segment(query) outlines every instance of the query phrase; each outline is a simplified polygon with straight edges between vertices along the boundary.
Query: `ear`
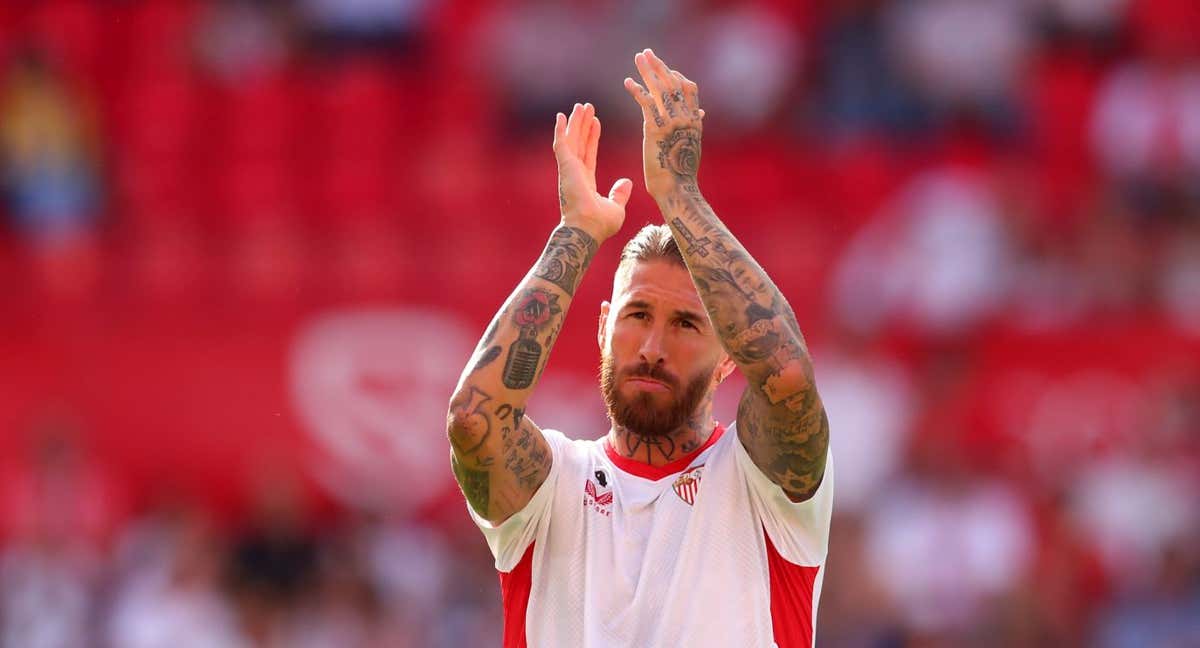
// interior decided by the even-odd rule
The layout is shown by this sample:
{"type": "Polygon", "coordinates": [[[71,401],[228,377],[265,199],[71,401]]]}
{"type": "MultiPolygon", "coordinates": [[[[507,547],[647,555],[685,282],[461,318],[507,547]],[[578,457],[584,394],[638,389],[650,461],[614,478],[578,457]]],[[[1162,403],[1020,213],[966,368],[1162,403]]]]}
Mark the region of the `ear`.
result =
{"type": "Polygon", "coordinates": [[[718,364],[715,371],[715,378],[718,385],[724,381],[736,368],[736,363],[732,360],[728,354],[722,353],[723,358],[718,364]]]}
{"type": "Polygon", "coordinates": [[[602,354],[604,350],[607,326],[607,319],[610,309],[610,303],[607,301],[602,301],[599,316],[597,341],[602,354]]]}

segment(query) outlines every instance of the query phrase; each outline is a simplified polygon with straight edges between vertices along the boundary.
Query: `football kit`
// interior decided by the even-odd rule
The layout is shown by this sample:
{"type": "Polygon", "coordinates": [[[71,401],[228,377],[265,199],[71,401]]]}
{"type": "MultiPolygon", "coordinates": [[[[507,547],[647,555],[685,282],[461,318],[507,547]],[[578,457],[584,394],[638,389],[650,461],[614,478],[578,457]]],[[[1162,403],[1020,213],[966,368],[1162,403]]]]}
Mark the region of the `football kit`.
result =
{"type": "Polygon", "coordinates": [[[619,455],[607,440],[572,440],[555,430],[542,431],[553,453],[552,470],[525,507],[497,526],[470,512],[485,535],[500,575],[504,614],[504,647],[602,648],[621,647],[811,647],[826,558],[833,492],[833,462],[829,456],[823,480],[814,497],[796,504],[753,463],[731,425],[728,432],[718,425],[702,448],[665,466],[656,467],[619,455]]]}

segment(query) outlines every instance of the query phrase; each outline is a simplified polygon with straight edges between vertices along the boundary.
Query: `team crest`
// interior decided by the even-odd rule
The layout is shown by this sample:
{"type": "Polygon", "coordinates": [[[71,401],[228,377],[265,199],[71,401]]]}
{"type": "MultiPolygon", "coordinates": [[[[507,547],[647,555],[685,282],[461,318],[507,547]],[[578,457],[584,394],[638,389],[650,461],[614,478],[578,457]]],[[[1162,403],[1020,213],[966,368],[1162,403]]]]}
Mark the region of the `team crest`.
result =
{"type": "Polygon", "coordinates": [[[702,475],[703,464],[691,468],[683,472],[675,481],[673,485],[673,489],[680,498],[689,505],[693,505],[698,492],[702,475]]]}
{"type": "Polygon", "coordinates": [[[603,487],[604,479],[601,473],[596,476],[601,482],[602,486],[598,487],[591,479],[586,480],[585,487],[584,506],[604,515],[611,515],[611,508],[613,501],[613,491],[609,488],[603,487]]]}

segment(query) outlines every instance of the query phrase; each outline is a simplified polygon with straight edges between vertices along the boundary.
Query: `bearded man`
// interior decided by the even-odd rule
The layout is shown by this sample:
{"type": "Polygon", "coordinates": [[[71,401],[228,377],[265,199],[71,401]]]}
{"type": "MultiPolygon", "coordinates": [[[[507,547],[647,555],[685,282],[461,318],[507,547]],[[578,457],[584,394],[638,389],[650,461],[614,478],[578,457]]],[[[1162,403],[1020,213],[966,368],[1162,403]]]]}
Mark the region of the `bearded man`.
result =
{"type": "Polygon", "coordinates": [[[602,355],[601,386],[612,427],[601,440],[572,440],[558,431],[540,429],[524,411],[580,281],[601,244],[621,229],[632,181],[620,178],[605,197],[596,191],[595,165],[601,126],[590,104],[576,104],[569,117],[557,114],[553,148],[558,164],[561,220],[543,253],[496,316],[463,373],[448,410],[453,471],[496,560],[504,601],[503,647],[811,646],[827,550],[833,481],[828,422],[816,390],[808,351],[791,308],[769,277],[703,199],[698,182],[703,117],[696,85],[646,49],[634,57],[643,84],[625,78],[625,86],[643,113],[643,177],[666,223],[644,227],[622,250],[610,302],[601,303],[597,338],[602,355]],[[748,380],[734,421],[726,428],[711,419],[713,391],[736,367],[748,380]]]}

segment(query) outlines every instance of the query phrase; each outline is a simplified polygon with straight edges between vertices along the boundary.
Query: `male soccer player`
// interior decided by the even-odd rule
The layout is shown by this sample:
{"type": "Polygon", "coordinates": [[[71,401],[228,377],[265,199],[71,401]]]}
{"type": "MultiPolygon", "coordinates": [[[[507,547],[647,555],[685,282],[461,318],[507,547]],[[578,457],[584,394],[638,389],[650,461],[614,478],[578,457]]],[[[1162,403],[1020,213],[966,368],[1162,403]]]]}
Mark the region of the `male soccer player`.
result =
{"type": "Polygon", "coordinates": [[[557,114],[553,147],[558,163],[561,221],[539,259],[493,320],[462,376],[448,410],[453,471],[497,561],[504,605],[504,647],[811,647],[826,552],[832,497],[832,464],[828,462],[828,427],[803,337],[783,295],[705,201],[698,186],[702,122],[696,85],[647,50],[634,57],[644,85],[627,78],[624,85],[643,110],[644,179],[668,226],[646,226],[623,248],[610,302],[601,303],[598,338],[602,358],[601,385],[612,427],[600,441],[572,441],[558,431],[540,429],[524,411],[580,281],[601,243],[619,231],[633,183],[620,178],[605,197],[596,192],[595,169],[600,126],[591,104],[575,105],[569,118],[557,114]],[[749,382],[728,430],[711,420],[712,392],[737,367],[749,382]]]}

